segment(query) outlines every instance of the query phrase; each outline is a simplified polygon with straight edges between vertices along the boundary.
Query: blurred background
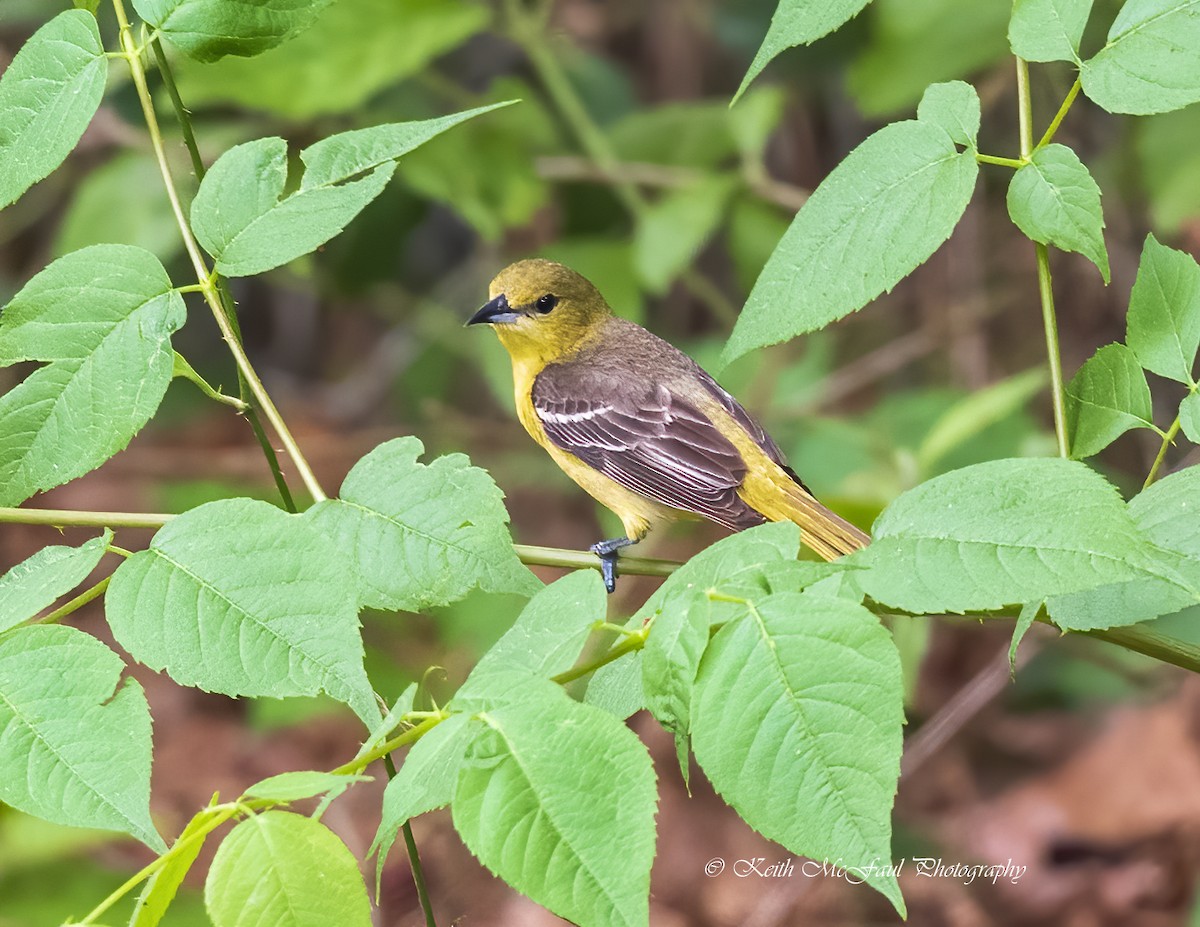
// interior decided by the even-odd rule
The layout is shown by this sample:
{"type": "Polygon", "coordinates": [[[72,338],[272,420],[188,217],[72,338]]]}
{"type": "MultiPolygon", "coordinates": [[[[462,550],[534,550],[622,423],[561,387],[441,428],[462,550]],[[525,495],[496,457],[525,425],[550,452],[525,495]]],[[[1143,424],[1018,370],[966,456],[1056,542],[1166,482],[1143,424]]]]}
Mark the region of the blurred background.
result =
{"type": "MultiPolygon", "coordinates": [[[[712,365],[757,274],[808,192],[861,140],[885,122],[910,117],[927,83],[969,79],[983,98],[982,150],[1014,157],[1018,149],[1014,67],[1005,39],[1010,0],[882,0],[815,47],[784,52],[734,108],[727,106],[773,14],[772,0],[547,0],[535,9],[465,0],[337,0],[308,32],[261,56],[202,65],[179,58],[176,71],[206,162],[241,140],[281,134],[297,149],[333,132],[519,98],[524,102],[462,125],[403,158],[391,186],[319,253],[233,286],[250,355],[325,485],[332,490],[361,455],[393,435],[417,434],[432,455],[463,450],[505,490],[517,542],[582,549],[615,527],[528,439],[513,415],[508,360],[490,333],[461,327],[503,265],[534,254],[566,262],[595,281],[615,308],[712,365]]],[[[895,818],[895,857],[910,860],[900,876],[914,925],[1200,925],[1193,893],[1200,860],[1200,683],[1171,668],[1086,638],[1031,633],[1011,682],[1006,655],[1011,622],[896,621],[907,674],[908,741],[895,818]],[[915,858],[1028,867],[1018,882],[918,875],[915,858]]],[[[1009,223],[1004,203],[1009,170],[988,167],[953,238],[893,292],[829,329],[756,354],[722,373],[721,379],[767,426],[820,497],[866,527],[895,494],[943,471],[995,457],[1053,454],[1032,246],[1009,223]]],[[[1124,312],[1145,233],[1200,255],[1200,106],[1139,120],[1110,116],[1080,97],[1058,136],[1087,162],[1103,191],[1112,285],[1081,256],[1051,253],[1067,376],[1099,346],[1124,337],[1124,312]]],[[[669,738],[643,713],[631,722],[657,757],[662,795],[651,913],[654,927],[897,923],[884,899],[834,877],[705,877],[709,859],[788,858],[745,826],[694,772],[690,797],[681,783],[669,738]]],[[[0,302],[56,256],[99,241],[138,244],[158,254],[181,285],[190,280],[127,72],[114,62],[107,99],[69,162],[0,215],[0,302]]],[[[187,689],[135,666],[155,715],[154,812],[170,836],[217,791],[230,798],[257,779],[286,769],[329,768],[352,756],[360,734],[348,712],[318,700],[238,702],[187,689]]],[[[227,494],[274,498],[271,478],[247,423],[177,379],[153,423],[104,468],[33,501],[42,507],[177,512],[227,494]]],[[[101,834],[56,828],[0,807],[0,927],[32,927],[83,914],[150,857],[142,847],[101,834]]],[[[518,598],[479,594],[428,615],[364,615],[370,674],[388,699],[435,664],[432,688],[444,699],[521,607],[518,598]]],[[[415,822],[439,924],[532,925],[563,923],[509,891],[474,862],[441,811],[415,822]]],[[[212,384],[235,388],[234,368],[208,312],[197,300],[175,345],[212,384]]],[[[375,833],[381,782],[339,798],[324,818],[361,858],[375,833]]],[[[68,4],[59,0],[0,0],[0,69],[38,26],[68,4]]],[[[1128,495],[1139,487],[1159,442],[1143,430],[1122,437],[1097,463],[1128,495]]],[[[422,923],[404,854],[394,852],[383,877],[380,926],[422,923]]],[[[1075,77],[1066,65],[1033,65],[1035,132],[1043,129],[1075,77]]],[[[693,525],[654,533],[637,553],[683,560],[721,534],[693,525]]],[[[49,528],[0,527],[0,572],[61,536],[49,528]]],[[[190,196],[196,184],[165,94],[152,74],[180,185],[190,196]]],[[[200,897],[205,855],[166,924],[206,924],[200,897]]],[[[630,614],[658,581],[626,577],[614,597],[613,614],[630,614]]],[[[1120,3],[1096,0],[1083,50],[1098,48],[1120,3]]],[[[1170,422],[1180,395],[1152,376],[1160,427],[1170,422]]],[[[77,613],[77,624],[111,643],[98,608],[77,613]]],[[[139,547],[149,535],[124,531],[120,544],[139,547]]],[[[101,26],[113,48],[111,12],[102,4],[101,26]]],[[[0,370],[0,390],[26,371],[0,370]]],[[[1175,451],[1168,468],[1197,462],[1175,451]]]]}

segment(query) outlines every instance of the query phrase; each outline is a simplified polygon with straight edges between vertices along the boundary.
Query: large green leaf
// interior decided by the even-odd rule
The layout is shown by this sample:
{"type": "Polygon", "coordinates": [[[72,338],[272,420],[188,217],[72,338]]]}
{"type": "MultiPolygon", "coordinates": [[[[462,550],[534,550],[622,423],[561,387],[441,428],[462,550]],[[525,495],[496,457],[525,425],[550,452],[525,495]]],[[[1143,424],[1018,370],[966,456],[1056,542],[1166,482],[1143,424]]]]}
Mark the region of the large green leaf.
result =
{"type": "Polygon", "coordinates": [[[490,592],[534,593],[539,587],[538,581],[517,559],[507,527],[508,516],[503,505],[503,495],[485,471],[471,466],[465,455],[446,455],[425,466],[417,461],[424,448],[418,439],[407,437],[385,442],[359,461],[345,479],[338,499],[322,501],[303,516],[334,540],[353,561],[360,603],[373,608],[416,610],[455,601],[477,586],[490,592]]]}
{"type": "MultiPolygon", "coordinates": [[[[957,612],[989,610],[1136,580],[1164,581],[1175,587],[1173,595],[1185,599],[1193,594],[1187,584],[1182,585],[1137,528],[1115,488],[1083,463],[1058,459],[1012,459],[987,462],[941,475],[903,494],[888,507],[875,523],[872,544],[851,561],[869,568],[855,575],[865,592],[879,602],[916,613],[957,612]]],[[[1096,615],[1095,620],[1122,623],[1122,615],[1096,615]]]]}
{"type": "Polygon", "coordinates": [[[1079,46],[1091,9],[1093,0],[1015,0],[1008,35],[1013,54],[1030,61],[1079,61],[1079,46]]]}
{"type": "Polygon", "coordinates": [[[13,299],[0,316],[0,367],[28,360],[48,362],[0,398],[0,431],[8,437],[0,446],[0,505],[16,505],[40,490],[52,488],[88,472],[125,447],[156,410],[172,376],[174,354],[169,336],[185,322],[185,306],[158,260],[148,252],[129,246],[99,245],[62,257],[33,278],[13,299]]]}
{"type": "Polygon", "coordinates": [[[118,641],[133,657],[157,670],[166,670],[177,682],[224,694],[281,697],[325,693],[351,706],[370,728],[380,717],[365,671],[352,576],[338,549],[303,517],[290,515],[266,503],[247,499],[229,499],[202,505],[172,520],[156,534],[148,549],[135,553],[114,573],[106,598],[109,623],[118,641]]]}
{"type": "Polygon", "coordinates": [[[468,743],[467,726],[469,714],[454,714],[425,734],[413,745],[396,774],[385,789],[380,824],[371,850],[378,853],[377,868],[381,871],[399,829],[407,820],[448,805],[454,797],[459,770],[464,761],[468,743]]]}
{"type": "Polygon", "coordinates": [[[203,179],[191,208],[191,222],[198,240],[216,259],[216,269],[227,276],[249,276],[277,267],[313,250],[340,232],[384,187],[394,171],[396,159],[444,131],[468,119],[507,104],[501,103],[426,121],[388,124],[341,133],[321,140],[299,153],[306,168],[298,190],[284,197],[287,174],[287,143],[281,138],[262,138],[233,147],[218,159],[203,179]]]}
{"type": "Polygon", "coordinates": [[[596,623],[606,620],[607,596],[599,573],[580,569],[539,590],[524,608],[513,625],[480,659],[454,698],[457,705],[461,697],[485,697],[489,690],[489,681],[499,674],[510,678],[512,673],[524,673],[545,679],[571,668],[579,657],[584,643],[596,623]]]}
{"type": "Polygon", "coordinates": [[[110,531],[77,547],[48,546],[12,568],[0,578],[0,633],[32,617],[83,581],[99,562],[112,538],[110,531]]]}
{"type": "Polygon", "coordinates": [[[1129,501],[1129,510],[1141,531],[1156,545],[1195,559],[1200,560],[1200,467],[1192,466],[1171,474],[1155,483],[1129,501]]]}
{"type": "Polygon", "coordinates": [[[950,95],[936,86],[927,91],[938,104],[917,119],[889,125],[869,137],[824,180],[797,215],[759,277],[721,357],[727,363],[754,349],[815,329],[853,312],[897,283],[931,255],[951,234],[972,195],[978,170],[972,146],[960,151],[955,140],[965,126],[978,125],[979,101],[973,90],[958,96],[958,111],[952,113],[947,105],[950,95]]]}
{"type": "Polygon", "coordinates": [[[1145,369],[1186,384],[1193,383],[1193,370],[1200,341],[1200,265],[1188,254],[1162,245],[1151,235],[1147,235],[1131,297],[1127,320],[1127,343],[1145,369]]]}
{"type": "Polygon", "coordinates": [[[1068,427],[1070,438],[1071,455],[1076,458],[1085,458],[1097,454],[1118,437],[1131,429],[1148,428],[1153,430],[1151,397],[1145,374],[1132,350],[1122,344],[1116,343],[1101,347],[1080,369],[1066,387],[1068,427]]]}
{"type": "Polygon", "coordinates": [[[33,626],[0,634],[0,802],[58,824],[120,831],[132,835],[161,853],[166,847],[151,821],[149,809],[151,750],[151,720],[144,694],[136,680],[121,681],[124,666],[120,658],[96,639],[73,628],[61,626],[33,626]]]}
{"type": "Polygon", "coordinates": [[[1097,265],[1106,284],[1110,278],[1108,259],[1103,237],[1104,224],[1099,188],[1086,168],[1071,149],[1058,143],[1035,150],[1029,163],[1016,171],[1008,188],[1007,203],[1010,216],[1024,234],[1035,241],[1082,254],[1097,265]]]}
{"type": "Polygon", "coordinates": [[[334,113],[354,113],[379,91],[421,71],[438,55],[445,53],[486,27],[490,16],[487,5],[468,0],[339,0],[323,11],[314,28],[252,59],[228,59],[209,65],[181,62],[179,78],[182,96],[190,105],[232,103],[299,121],[334,113]]]}
{"type": "Polygon", "coordinates": [[[1082,89],[1092,100],[1110,112],[1146,115],[1178,109],[1200,100],[1200,4],[1195,0],[1126,0],[1109,31],[1107,44],[1081,67],[1082,89]]]}
{"type": "Polygon", "coordinates": [[[735,103],[752,81],[774,57],[786,49],[800,45],[807,45],[835,30],[860,12],[871,0],[834,0],[822,3],[813,3],[806,0],[779,0],[767,33],[734,97],[735,103]]]}
{"type": "Polygon", "coordinates": [[[902,914],[905,906],[894,875],[886,870],[891,858],[890,815],[899,773],[903,718],[900,659],[889,635],[873,614],[854,602],[808,593],[783,593],[745,602],[741,616],[725,625],[713,638],[701,661],[692,708],[692,733],[695,756],[716,789],[753,828],[792,851],[816,859],[836,859],[851,872],[861,868],[864,881],[884,894],[902,914]]]}
{"type": "Polygon", "coordinates": [[[307,28],[333,0],[271,0],[265,3],[260,0],[133,0],[134,7],[142,18],[152,25],[173,44],[197,60],[211,62],[228,55],[253,56],[276,46],[307,28]]]}
{"type": "Polygon", "coordinates": [[[82,10],[65,10],[41,27],[21,48],[0,78],[0,196],[0,209],[17,200],[28,188],[55,170],[76,145],[100,104],[107,73],[107,62],[94,15],[82,10]]]}
{"type": "Polygon", "coordinates": [[[269,811],[246,818],[225,837],[214,857],[205,885],[205,904],[215,927],[354,927],[371,927],[371,905],[355,858],[335,834],[313,818],[282,811],[269,811]]]}
{"type": "Polygon", "coordinates": [[[654,857],[656,792],[653,767],[644,746],[626,726],[604,711],[573,701],[552,683],[529,680],[515,699],[480,714],[472,724],[473,735],[452,804],[454,825],[470,850],[490,869],[514,888],[565,919],[592,927],[647,925],[650,868],[654,857]]]}

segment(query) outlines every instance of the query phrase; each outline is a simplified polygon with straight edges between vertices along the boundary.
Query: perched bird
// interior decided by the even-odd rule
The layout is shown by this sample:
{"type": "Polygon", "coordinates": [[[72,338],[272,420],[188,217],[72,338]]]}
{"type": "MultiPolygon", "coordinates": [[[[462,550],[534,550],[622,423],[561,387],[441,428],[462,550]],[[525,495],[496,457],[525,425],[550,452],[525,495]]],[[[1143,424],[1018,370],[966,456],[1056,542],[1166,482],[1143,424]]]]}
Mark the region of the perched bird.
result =
{"type": "Polygon", "coordinates": [[[827,561],[867,545],[869,537],[819,503],[788,466],[778,446],[734,398],[688,356],[636,324],[615,316],[600,292],[585,278],[560,263],[532,258],[511,265],[499,273],[490,285],[489,300],[467,323],[491,325],[512,358],[517,413],[523,426],[570,478],[619,517],[627,535],[597,542],[589,549],[600,557],[607,591],[615,590],[617,552],[643,539],[655,521],[682,516],[701,516],[736,531],[770,521],[793,521],[801,527],[804,542],[827,561]]]}

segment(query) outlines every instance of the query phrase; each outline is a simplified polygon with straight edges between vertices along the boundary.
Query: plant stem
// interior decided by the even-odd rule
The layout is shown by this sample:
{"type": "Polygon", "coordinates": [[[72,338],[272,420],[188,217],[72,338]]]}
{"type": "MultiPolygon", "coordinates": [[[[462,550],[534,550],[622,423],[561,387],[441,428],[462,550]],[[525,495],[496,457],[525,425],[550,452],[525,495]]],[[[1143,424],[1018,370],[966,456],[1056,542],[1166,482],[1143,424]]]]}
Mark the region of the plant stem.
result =
{"type": "MultiPolygon", "coordinates": [[[[162,513],[98,512],[87,511],[0,507],[0,523],[69,527],[124,528],[158,530],[177,515],[162,513]]],[[[524,564],[574,569],[600,569],[600,559],[590,552],[537,546],[513,545],[518,557],[524,564]]],[[[621,556],[620,571],[631,575],[668,576],[681,565],[677,562],[659,559],[621,556]]]]}
{"type": "Polygon", "coordinates": [[[981,153],[976,153],[975,157],[977,162],[1009,167],[1015,169],[1019,169],[1025,166],[1029,162],[1023,159],[1015,159],[997,156],[986,155],[981,153]]]}
{"type": "Polygon", "coordinates": [[[161,45],[160,39],[156,35],[150,43],[162,79],[176,113],[184,143],[190,155],[197,181],[203,180],[205,169],[194,134],[189,115],[183,103],[167,59],[161,45]]]}
{"type": "Polygon", "coordinates": [[[409,857],[411,870],[419,901],[425,919],[426,927],[437,927],[433,912],[431,901],[428,894],[418,850],[412,830],[410,821],[406,820],[401,828],[409,857]]]}
{"type": "Polygon", "coordinates": [[[183,849],[203,839],[211,832],[245,809],[239,802],[222,808],[219,806],[205,809],[204,814],[213,814],[212,818],[185,839],[177,842],[164,853],[131,877],[94,908],[78,925],[94,924],[100,916],[140,883],[151,877],[183,849]]]}
{"type": "Polygon", "coordinates": [[[589,663],[563,672],[551,677],[551,681],[563,685],[589,674],[629,653],[642,649],[646,642],[648,628],[644,627],[640,631],[630,632],[628,637],[613,647],[600,657],[589,663]]]}
{"type": "MultiPolygon", "coordinates": [[[[1039,294],[1042,310],[1049,371],[1050,375],[1053,413],[1059,455],[1064,458],[1071,456],[1067,431],[1065,405],[1065,395],[1058,333],[1047,246],[1041,243],[1035,242],[1039,294]]],[[[1021,157],[1027,161],[1032,153],[1032,109],[1027,62],[1018,56],[1016,60],[1017,74],[1021,157]]]]}
{"type": "Polygon", "coordinates": [[[1035,150],[1044,147],[1052,141],[1057,131],[1081,90],[1081,78],[1077,77],[1046,131],[1036,145],[1035,150]]]}
{"type": "Polygon", "coordinates": [[[54,624],[95,599],[104,593],[111,581],[111,576],[104,579],[36,622],[42,624],[54,624]]]}
{"type": "Polygon", "coordinates": [[[235,408],[238,412],[245,413],[249,406],[241,399],[220,393],[203,379],[183,356],[175,351],[173,376],[184,378],[196,385],[205,396],[218,402],[235,408]]]}
{"type": "Polygon", "coordinates": [[[193,235],[183,210],[166,155],[164,143],[146,81],[146,72],[138,53],[122,0],[112,0],[120,32],[121,46],[129,65],[155,155],[171,206],[187,252],[201,286],[201,291],[233,356],[238,368],[257,404],[278,435],[313,499],[319,502],[327,497],[249,360],[220,299],[217,283],[193,235]]]}
{"type": "Polygon", "coordinates": [[[405,731],[359,757],[332,770],[331,774],[340,775],[360,773],[376,760],[381,759],[400,747],[413,743],[448,717],[448,713],[440,713],[436,716],[429,718],[405,731]]]}
{"type": "Polygon", "coordinates": [[[1163,436],[1160,448],[1143,485],[1143,490],[1150,486],[1155,480],[1164,461],[1168,447],[1172,445],[1181,427],[1181,418],[1177,415],[1171,426],[1163,436]]]}

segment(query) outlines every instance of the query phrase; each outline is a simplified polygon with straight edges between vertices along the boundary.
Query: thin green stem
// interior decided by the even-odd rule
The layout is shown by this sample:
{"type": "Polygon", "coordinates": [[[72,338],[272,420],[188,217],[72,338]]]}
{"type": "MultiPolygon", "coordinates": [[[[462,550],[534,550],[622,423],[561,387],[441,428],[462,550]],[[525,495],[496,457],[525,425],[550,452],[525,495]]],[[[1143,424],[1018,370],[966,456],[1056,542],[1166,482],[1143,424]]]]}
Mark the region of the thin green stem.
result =
{"type": "Polygon", "coordinates": [[[1188,670],[1194,673],[1200,673],[1200,646],[1155,632],[1138,625],[1083,632],[1089,636],[1188,670]]]}
{"type": "Polygon", "coordinates": [[[401,827],[410,862],[410,866],[420,905],[423,911],[426,927],[437,927],[431,902],[425,882],[423,870],[411,825],[411,821],[406,820],[401,827]]]}
{"type": "Polygon", "coordinates": [[[1151,485],[1157,478],[1168,449],[1173,443],[1181,428],[1181,418],[1177,415],[1170,427],[1163,435],[1162,442],[1158,452],[1143,485],[1143,490],[1151,485]]]}
{"type": "Polygon", "coordinates": [[[102,595],[110,583],[111,577],[107,577],[36,622],[43,624],[52,624],[56,623],[90,602],[102,595]]]}
{"type": "Polygon", "coordinates": [[[156,35],[150,43],[160,74],[175,111],[183,140],[191,158],[197,181],[203,180],[205,169],[194,134],[189,114],[180,96],[173,74],[158,37],[156,35]]]}
{"type": "Polygon", "coordinates": [[[78,924],[83,925],[93,924],[110,908],[141,883],[155,874],[183,850],[206,838],[208,834],[236,815],[244,811],[244,806],[238,802],[227,806],[217,806],[206,809],[202,814],[216,814],[200,828],[186,838],[175,843],[170,849],[133,875],[100,903],[78,924]]]}
{"type": "Polygon", "coordinates": [[[201,376],[195,370],[185,358],[177,352],[175,354],[173,376],[184,378],[196,385],[205,396],[218,402],[235,408],[238,412],[245,413],[249,407],[243,400],[221,393],[214,388],[201,376]]]}
{"type": "Polygon", "coordinates": [[[57,528],[76,527],[152,529],[156,530],[166,524],[173,516],[169,514],[63,510],[0,507],[0,523],[53,526],[57,528]]]}
{"type": "Polygon", "coordinates": [[[643,627],[641,631],[630,633],[628,637],[616,645],[594,661],[568,670],[551,677],[551,681],[563,685],[587,675],[616,660],[629,653],[637,651],[644,647],[647,636],[647,629],[643,627]]]}
{"type": "Polygon", "coordinates": [[[127,58],[152,145],[173,213],[205,299],[211,310],[223,337],[253,397],[283,444],[313,499],[319,501],[328,498],[249,360],[221,301],[214,273],[209,269],[184,213],[167,158],[163,139],[147,83],[145,69],[137,51],[122,0],[112,0],[120,32],[120,41],[127,58]]]}
{"type": "Polygon", "coordinates": [[[443,712],[410,728],[368,752],[330,771],[336,775],[360,773],[376,760],[381,759],[400,747],[413,743],[448,717],[448,713],[443,712]]]}
{"type": "Polygon", "coordinates": [[[1036,145],[1034,150],[1044,147],[1051,142],[1081,90],[1081,78],[1077,77],[1046,131],[1036,145]]]}
{"type": "MultiPolygon", "coordinates": [[[[1066,420],[1064,381],[1047,245],[1035,242],[1039,296],[1042,310],[1048,367],[1050,376],[1053,413],[1058,450],[1061,457],[1069,457],[1070,451],[1066,420]]],[[[1032,153],[1032,108],[1027,61],[1016,57],[1021,157],[1027,161],[1032,153]]]]}
{"type": "Polygon", "coordinates": [[[976,153],[975,157],[977,162],[1009,167],[1015,169],[1019,169],[1025,166],[1028,162],[1022,159],[1017,159],[976,153]]]}

